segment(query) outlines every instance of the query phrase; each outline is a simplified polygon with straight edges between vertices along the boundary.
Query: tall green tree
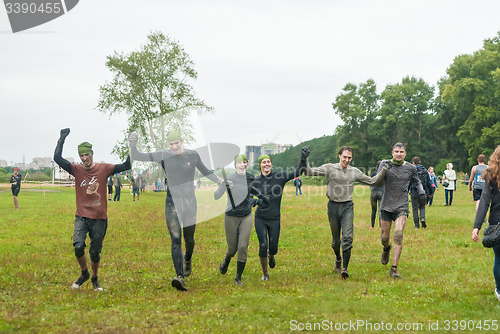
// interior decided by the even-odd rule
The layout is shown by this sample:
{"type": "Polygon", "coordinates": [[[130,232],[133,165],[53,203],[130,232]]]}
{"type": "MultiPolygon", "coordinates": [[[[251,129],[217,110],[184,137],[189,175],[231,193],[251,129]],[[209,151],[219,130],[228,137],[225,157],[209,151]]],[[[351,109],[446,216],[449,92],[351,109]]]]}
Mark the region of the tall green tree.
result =
{"type": "Polygon", "coordinates": [[[373,126],[377,112],[379,108],[379,96],[376,91],[376,85],[373,79],[368,79],[366,83],[362,83],[358,86],[351,83],[346,84],[341,94],[336,97],[335,101],[332,105],[335,112],[341,119],[344,123],[336,128],[337,143],[341,146],[347,145],[354,148],[355,153],[353,159],[353,165],[367,169],[371,166],[375,165],[374,149],[378,141],[373,126]]]}
{"type": "Polygon", "coordinates": [[[107,56],[106,67],[113,73],[113,79],[99,87],[100,97],[98,104],[98,110],[110,116],[125,112],[128,119],[128,127],[125,131],[124,139],[116,145],[113,151],[122,159],[126,157],[128,150],[127,133],[136,132],[140,133],[139,147],[145,150],[159,150],[167,147],[166,134],[169,129],[175,128],[182,133],[185,141],[189,142],[193,137],[193,128],[189,118],[194,111],[200,114],[213,112],[213,108],[197,97],[190,82],[198,77],[194,67],[194,63],[178,42],[160,32],[149,34],[147,43],[141,46],[139,50],[127,54],[115,52],[113,56],[107,56]]]}
{"type": "Polygon", "coordinates": [[[467,151],[469,167],[475,164],[477,156],[482,153],[488,156],[500,142],[500,31],[496,37],[484,41],[483,48],[470,55],[461,55],[457,57],[447,70],[447,76],[441,80],[440,92],[445,107],[438,112],[442,128],[450,131],[457,136],[467,151]]]}
{"type": "Polygon", "coordinates": [[[384,145],[379,145],[375,151],[377,158],[386,158],[390,153],[390,149],[397,142],[403,142],[407,147],[407,156],[412,157],[416,155],[428,163],[434,160],[430,153],[434,144],[434,137],[433,130],[434,116],[432,110],[434,94],[434,88],[428,84],[422,79],[407,76],[403,78],[401,83],[387,85],[385,89],[381,94],[382,104],[378,112],[375,126],[377,135],[382,141],[384,145]],[[381,147],[385,149],[385,152],[380,151],[381,147]]]}

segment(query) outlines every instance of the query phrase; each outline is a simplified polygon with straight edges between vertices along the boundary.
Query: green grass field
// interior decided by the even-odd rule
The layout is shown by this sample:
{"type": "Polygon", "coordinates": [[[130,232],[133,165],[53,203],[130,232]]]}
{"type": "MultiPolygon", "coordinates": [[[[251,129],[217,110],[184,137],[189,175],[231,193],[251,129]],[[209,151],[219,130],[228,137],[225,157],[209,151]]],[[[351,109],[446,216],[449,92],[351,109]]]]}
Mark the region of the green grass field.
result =
{"type": "MultiPolygon", "coordinates": [[[[355,186],[355,233],[348,281],[333,273],[334,254],[331,248],[331,232],[327,221],[325,187],[303,185],[304,197],[294,197],[294,188],[288,187],[282,203],[282,227],[276,268],[270,270],[270,280],[262,283],[255,231],[251,237],[248,262],[243,277],[244,287],[234,286],[236,263],[235,258],[225,276],[217,271],[226,249],[222,214],[197,225],[193,273],[187,280],[189,291],[182,293],[171,287],[171,280],[175,273],[170,254],[170,240],[164,218],[165,193],[144,193],[139,202],[132,202],[132,196],[124,189],[121,202],[110,202],[108,208],[108,229],[101,258],[100,281],[105,291],[96,293],[88,282],[77,292],[69,287],[80,274],[72,245],[75,206],[74,189],[51,188],[45,194],[38,189],[23,189],[19,196],[21,210],[14,210],[10,189],[4,186],[0,193],[0,333],[92,333],[96,332],[111,333],[281,333],[309,329],[349,332],[430,332],[429,325],[434,326],[432,332],[496,332],[491,325],[500,321],[500,305],[494,295],[493,252],[470,239],[475,210],[472,195],[463,185],[456,191],[453,206],[444,208],[444,190],[437,192],[433,207],[427,209],[427,229],[414,230],[411,214],[405,231],[403,251],[398,269],[402,279],[394,280],[389,277],[390,266],[380,265],[380,230],[370,230],[369,187],[355,186]]],[[[214,209],[209,200],[213,192],[201,190],[197,193],[200,215],[214,209]]]]}

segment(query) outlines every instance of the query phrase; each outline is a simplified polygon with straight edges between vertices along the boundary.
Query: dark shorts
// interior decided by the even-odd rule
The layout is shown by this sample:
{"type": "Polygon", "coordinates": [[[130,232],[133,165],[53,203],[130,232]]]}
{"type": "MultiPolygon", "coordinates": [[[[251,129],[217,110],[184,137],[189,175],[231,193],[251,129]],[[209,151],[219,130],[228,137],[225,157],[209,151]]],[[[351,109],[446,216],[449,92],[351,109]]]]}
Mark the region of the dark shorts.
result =
{"type": "Polygon", "coordinates": [[[11,187],[12,192],[13,196],[16,196],[17,197],[20,191],[20,187],[11,187]]]}
{"type": "Polygon", "coordinates": [[[108,185],[108,194],[112,194],[113,192],[113,186],[112,185],[108,185]]]}
{"type": "Polygon", "coordinates": [[[75,216],[74,231],[73,245],[80,242],[86,246],[85,242],[87,234],[89,234],[90,240],[89,252],[94,252],[101,253],[103,240],[106,234],[107,228],[107,219],[94,219],[77,216],[75,216]]]}
{"type": "Polygon", "coordinates": [[[380,219],[386,221],[395,221],[398,217],[403,216],[404,216],[408,217],[409,213],[410,212],[404,211],[400,211],[390,212],[383,210],[381,210],[380,213],[380,219]]]}
{"type": "Polygon", "coordinates": [[[135,195],[137,194],[138,196],[140,192],[139,193],[139,188],[133,188],[132,192],[134,196],[135,195]]]}
{"type": "Polygon", "coordinates": [[[473,200],[476,201],[480,200],[480,199],[483,189],[473,189],[473,200]]]}

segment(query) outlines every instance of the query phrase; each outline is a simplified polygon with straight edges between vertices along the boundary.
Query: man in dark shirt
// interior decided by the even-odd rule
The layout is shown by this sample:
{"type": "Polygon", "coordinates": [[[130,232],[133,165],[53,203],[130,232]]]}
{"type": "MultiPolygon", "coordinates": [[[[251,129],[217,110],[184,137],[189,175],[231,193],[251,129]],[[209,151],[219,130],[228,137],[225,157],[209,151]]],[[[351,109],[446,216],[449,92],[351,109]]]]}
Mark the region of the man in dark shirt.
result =
{"type": "Polygon", "coordinates": [[[17,197],[20,191],[22,177],[21,173],[20,175],[17,168],[15,168],[13,174],[10,179],[11,187],[11,189],[13,196],[15,207],[15,209],[19,209],[18,199],[17,197]]]}
{"type": "Polygon", "coordinates": [[[88,233],[90,238],[89,254],[91,259],[92,277],[92,283],[94,291],[99,291],[103,290],[98,280],[98,272],[103,241],[107,230],[107,211],[106,186],[107,178],[112,175],[130,169],[130,158],[128,157],[124,164],[116,165],[101,163],[94,163],[92,145],[87,142],[82,143],[77,147],[82,164],[72,164],[67,160],[62,157],[62,151],[65,139],[70,133],[70,129],[66,128],[61,130],[59,139],[54,154],[54,161],[67,172],[75,177],[75,182],[76,204],[77,210],[75,216],[73,244],[76,257],[82,271],[81,275],[72,285],[72,289],[79,289],[86,280],[90,279],[85,252],[85,241],[88,233]]]}
{"type": "Polygon", "coordinates": [[[429,174],[426,168],[421,165],[421,161],[419,157],[414,157],[412,161],[417,170],[417,174],[420,180],[426,195],[426,201],[420,200],[420,196],[416,187],[410,184],[410,192],[412,207],[412,212],[414,224],[414,228],[420,228],[420,223],[423,229],[427,227],[425,216],[425,207],[427,203],[427,198],[433,195],[433,190],[429,174]]]}
{"type": "Polygon", "coordinates": [[[408,196],[408,191],[410,183],[418,189],[419,200],[426,201],[425,192],[418,177],[417,171],[415,166],[405,161],[406,153],[405,146],[401,143],[396,143],[393,147],[392,152],[393,160],[383,160],[379,169],[379,173],[385,161],[392,162],[392,168],[385,174],[384,190],[380,206],[381,224],[381,242],[384,248],[382,254],[381,261],[384,266],[389,262],[389,257],[391,248],[390,239],[390,234],[392,221],[395,221],[393,259],[390,276],[394,278],[399,278],[399,274],[397,268],[402,249],[403,233],[409,213],[408,196]]]}
{"type": "Polygon", "coordinates": [[[186,291],[187,287],[184,278],[191,274],[191,260],[195,244],[194,237],[196,222],[197,207],[195,193],[194,180],[195,168],[212,181],[220,185],[223,181],[205,166],[201,160],[200,156],[196,151],[185,149],[180,132],[172,129],[167,135],[169,150],[164,150],[148,153],[140,153],[137,148],[138,135],[134,133],[129,135],[129,140],[132,159],[140,161],[153,161],[161,164],[165,171],[168,181],[167,195],[165,206],[165,218],[172,242],[171,249],[176,275],[172,280],[172,286],[181,291],[186,291]],[[187,252],[183,256],[181,240],[183,234],[187,252]]]}

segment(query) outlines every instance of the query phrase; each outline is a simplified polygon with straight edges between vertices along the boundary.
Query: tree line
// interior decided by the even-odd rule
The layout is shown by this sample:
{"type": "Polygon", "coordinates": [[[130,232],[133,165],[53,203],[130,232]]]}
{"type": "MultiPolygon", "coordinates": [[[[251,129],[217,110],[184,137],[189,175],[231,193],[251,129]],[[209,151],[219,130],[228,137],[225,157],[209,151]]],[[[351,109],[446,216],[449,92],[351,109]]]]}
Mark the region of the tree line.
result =
{"type": "MultiPolygon", "coordinates": [[[[407,160],[419,155],[424,166],[434,166],[438,173],[444,171],[446,163],[452,162],[456,170],[466,172],[475,164],[478,154],[484,154],[487,158],[500,143],[500,31],[496,37],[484,40],[483,47],[471,54],[458,55],[434,87],[422,79],[408,76],[403,78],[401,82],[394,84],[388,84],[379,95],[375,81],[371,79],[359,84],[347,83],[332,104],[334,111],[344,123],[336,127],[334,135],[309,142],[311,149],[310,161],[314,160],[316,165],[338,161],[337,150],[344,145],[352,146],[355,150],[352,165],[368,170],[374,167],[377,161],[390,158],[391,149],[394,143],[401,142],[407,146],[407,160]],[[335,144],[327,148],[326,143],[335,144]],[[316,152],[315,145],[320,151],[316,152]]],[[[273,165],[284,168],[297,165],[299,153],[296,159],[292,157],[294,150],[290,150],[272,157],[273,165]]]]}

